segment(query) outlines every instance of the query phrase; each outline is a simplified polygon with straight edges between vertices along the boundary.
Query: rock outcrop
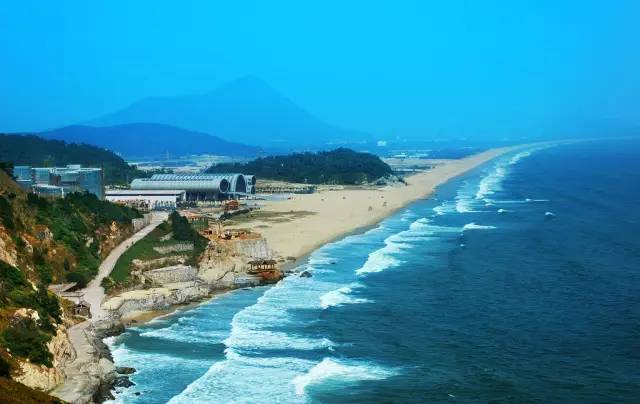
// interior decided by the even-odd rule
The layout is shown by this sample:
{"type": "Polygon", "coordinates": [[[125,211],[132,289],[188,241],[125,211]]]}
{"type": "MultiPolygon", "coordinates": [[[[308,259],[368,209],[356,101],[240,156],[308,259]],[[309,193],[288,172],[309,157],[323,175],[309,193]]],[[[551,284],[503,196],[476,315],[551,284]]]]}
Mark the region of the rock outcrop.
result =
{"type": "Polygon", "coordinates": [[[144,272],[143,276],[148,279],[151,279],[154,283],[163,285],[168,284],[182,282],[188,282],[197,280],[197,269],[191,266],[179,265],[165,267],[144,272]]]}
{"type": "Polygon", "coordinates": [[[201,259],[198,272],[198,276],[211,286],[211,288],[227,288],[234,287],[238,278],[247,278],[248,262],[255,259],[269,259],[273,258],[274,252],[269,248],[265,239],[259,239],[249,239],[245,240],[241,239],[219,242],[210,242],[201,259]]]}
{"type": "Polygon", "coordinates": [[[58,386],[51,394],[65,401],[80,404],[98,402],[110,397],[110,389],[117,376],[116,372],[107,347],[102,343],[102,338],[110,335],[110,330],[116,328],[122,330],[120,322],[105,322],[93,324],[87,321],[69,328],[69,337],[75,348],[75,357],[67,363],[64,369],[67,382],[58,386]]]}
{"type": "Polygon", "coordinates": [[[19,374],[13,376],[15,380],[29,387],[43,391],[50,391],[64,381],[64,375],[63,370],[67,364],[75,359],[76,354],[73,348],[65,326],[58,327],[56,335],[51,339],[47,345],[48,349],[53,355],[53,367],[49,368],[43,365],[38,365],[27,362],[20,361],[20,367],[19,374]]]}
{"type": "Polygon", "coordinates": [[[155,288],[125,292],[106,301],[101,307],[109,313],[112,318],[125,318],[134,313],[139,312],[157,310],[165,310],[174,305],[183,304],[204,298],[209,295],[210,290],[208,286],[198,281],[193,281],[189,282],[171,283],[159,288],[155,288]]]}

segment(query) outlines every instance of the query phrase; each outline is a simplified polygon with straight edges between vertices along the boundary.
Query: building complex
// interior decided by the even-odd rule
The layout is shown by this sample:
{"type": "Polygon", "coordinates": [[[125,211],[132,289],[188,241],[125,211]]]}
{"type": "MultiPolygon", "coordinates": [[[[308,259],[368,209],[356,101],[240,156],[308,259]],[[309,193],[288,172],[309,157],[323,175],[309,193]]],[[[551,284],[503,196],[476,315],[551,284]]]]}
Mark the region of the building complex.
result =
{"type": "Polygon", "coordinates": [[[228,174],[155,174],[148,178],[139,178],[132,181],[128,190],[107,190],[106,195],[107,200],[151,209],[174,208],[181,202],[190,201],[216,201],[241,198],[255,194],[256,176],[236,173],[228,174]]]}
{"type": "Polygon", "coordinates": [[[93,194],[99,199],[104,199],[103,169],[99,168],[88,168],[75,164],[71,164],[64,167],[41,167],[19,166],[14,167],[14,175],[19,185],[26,189],[42,195],[58,197],[64,197],[66,194],[74,192],[87,192],[93,194]]]}

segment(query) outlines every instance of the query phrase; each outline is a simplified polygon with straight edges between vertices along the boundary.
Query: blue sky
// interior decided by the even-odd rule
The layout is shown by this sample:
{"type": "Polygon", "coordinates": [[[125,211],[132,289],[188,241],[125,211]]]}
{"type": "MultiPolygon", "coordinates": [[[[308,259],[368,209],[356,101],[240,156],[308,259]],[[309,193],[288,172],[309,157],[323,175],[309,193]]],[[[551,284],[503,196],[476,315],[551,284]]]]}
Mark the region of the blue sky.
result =
{"type": "Polygon", "coordinates": [[[1,2],[0,10],[0,131],[38,130],[79,122],[117,109],[146,96],[204,93],[224,82],[248,74],[259,76],[301,105],[330,123],[370,132],[380,138],[411,138],[480,137],[493,139],[557,133],[592,120],[611,119],[637,124],[640,101],[640,1],[308,1],[40,1],[1,2]]]}

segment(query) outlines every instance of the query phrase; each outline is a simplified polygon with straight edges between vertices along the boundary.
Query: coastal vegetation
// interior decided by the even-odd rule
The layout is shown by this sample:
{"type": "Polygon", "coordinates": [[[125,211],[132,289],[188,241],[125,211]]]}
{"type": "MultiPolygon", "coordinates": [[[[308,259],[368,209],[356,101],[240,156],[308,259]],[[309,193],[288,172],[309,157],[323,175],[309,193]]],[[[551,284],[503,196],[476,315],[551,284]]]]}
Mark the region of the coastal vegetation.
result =
{"type": "Polygon", "coordinates": [[[171,252],[164,253],[154,249],[173,246],[187,242],[193,243],[194,249],[180,253],[184,258],[185,264],[196,265],[199,257],[207,246],[207,240],[198,233],[187,220],[174,211],[168,219],[128,249],[117,261],[109,277],[103,279],[103,285],[107,290],[121,286],[127,286],[135,281],[131,277],[133,260],[147,261],[164,258],[176,254],[171,252]]]}
{"type": "Polygon", "coordinates": [[[87,144],[68,143],[57,140],[48,140],[32,135],[0,134],[0,161],[4,162],[6,167],[18,165],[40,166],[44,167],[61,166],[69,164],[79,164],[89,167],[103,167],[105,184],[127,184],[134,178],[144,177],[148,175],[130,165],[122,158],[111,151],[87,144]]]}
{"type": "MultiPolygon", "coordinates": [[[[52,367],[53,356],[46,345],[57,332],[57,325],[62,324],[64,309],[55,295],[47,289],[51,283],[76,282],[81,287],[96,274],[101,258],[126,235],[132,232],[131,220],[140,214],[135,210],[98,200],[93,194],[73,193],[62,199],[50,199],[24,192],[4,170],[0,170],[0,378],[9,377],[20,361],[52,367]]],[[[0,389],[21,388],[5,383],[0,389]]]]}
{"type": "Polygon", "coordinates": [[[29,403],[52,404],[63,403],[62,401],[45,393],[32,389],[19,383],[4,377],[0,377],[0,397],[2,397],[2,403],[7,404],[20,404],[29,403]]]}
{"type": "Polygon", "coordinates": [[[280,180],[289,182],[319,184],[354,185],[369,183],[381,178],[392,174],[392,169],[378,157],[372,154],[359,152],[344,148],[314,153],[296,153],[287,155],[263,157],[246,163],[221,163],[210,167],[206,172],[211,173],[236,172],[251,173],[262,179],[280,180]]]}

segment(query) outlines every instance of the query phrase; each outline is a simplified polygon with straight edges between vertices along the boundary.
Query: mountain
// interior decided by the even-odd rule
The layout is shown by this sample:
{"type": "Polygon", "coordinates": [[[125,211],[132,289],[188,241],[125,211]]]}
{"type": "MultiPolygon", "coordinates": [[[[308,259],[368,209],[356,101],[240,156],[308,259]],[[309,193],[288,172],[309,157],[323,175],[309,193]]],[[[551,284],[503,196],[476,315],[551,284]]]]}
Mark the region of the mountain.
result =
{"type": "Polygon", "coordinates": [[[143,99],[123,109],[91,121],[90,125],[103,126],[139,122],[153,122],[166,124],[217,135],[227,140],[270,147],[282,147],[360,141],[369,139],[368,135],[355,131],[338,128],[322,121],[300,107],[259,78],[248,76],[228,83],[206,94],[174,97],[155,97],[143,99]]]}
{"type": "Polygon", "coordinates": [[[74,125],[40,133],[39,136],[49,139],[57,139],[69,142],[91,144],[108,149],[128,157],[139,157],[160,156],[169,153],[174,156],[180,156],[194,154],[211,154],[233,156],[255,156],[260,152],[260,148],[237,143],[233,143],[208,134],[159,123],[133,123],[102,127],[74,125]]]}
{"type": "Polygon", "coordinates": [[[110,184],[125,184],[137,177],[143,177],[147,174],[131,166],[119,156],[108,150],[98,147],[85,144],[68,143],[58,140],[49,140],[34,135],[0,134],[0,161],[10,163],[14,165],[45,166],[64,166],[68,164],[80,164],[87,167],[102,167],[104,171],[105,183],[110,184]]]}

